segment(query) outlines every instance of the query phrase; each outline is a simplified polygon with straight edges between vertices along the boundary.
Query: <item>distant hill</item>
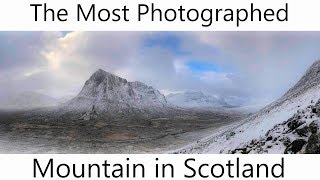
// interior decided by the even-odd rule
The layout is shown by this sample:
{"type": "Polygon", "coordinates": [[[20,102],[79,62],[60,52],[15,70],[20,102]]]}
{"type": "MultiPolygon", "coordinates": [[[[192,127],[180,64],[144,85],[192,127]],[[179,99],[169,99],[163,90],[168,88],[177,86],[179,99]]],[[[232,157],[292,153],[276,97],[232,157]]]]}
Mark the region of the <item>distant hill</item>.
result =
{"type": "Polygon", "coordinates": [[[5,109],[31,109],[35,108],[48,107],[55,106],[59,104],[59,101],[56,99],[47,95],[46,95],[39,93],[28,91],[29,92],[25,92],[17,94],[12,95],[4,99],[0,104],[0,108],[5,109]]]}
{"type": "Polygon", "coordinates": [[[188,91],[183,93],[170,94],[166,97],[169,103],[173,104],[174,105],[182,107],[195,108],[217,107],[232,107],[222,98],[221,98],[205,94],[202,92],[192,91],[188,91]]]}

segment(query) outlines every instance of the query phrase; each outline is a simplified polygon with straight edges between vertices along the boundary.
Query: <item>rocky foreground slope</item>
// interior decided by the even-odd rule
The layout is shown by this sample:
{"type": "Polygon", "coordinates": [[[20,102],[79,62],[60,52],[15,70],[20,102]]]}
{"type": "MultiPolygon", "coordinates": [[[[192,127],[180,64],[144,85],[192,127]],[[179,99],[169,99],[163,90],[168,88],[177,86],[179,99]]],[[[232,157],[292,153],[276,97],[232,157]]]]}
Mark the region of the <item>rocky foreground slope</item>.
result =
{"type": "Polygon", "coordinates": [[[305,109],[299,110],[290,118],[286,121],[280,124],[276,125],[263,136],[258,139],[254,139],[249,142],[241,147],[232,150],[228,153],[240,153],[244,154],[253,153],[277,153],[294,154],[299,153],[316,154],[320,154],[320,134],[319,130],[320,124],[320,101],[314,104],[312,100],[310,103],[312,104],[305,109]]]}
{"type": "Polygon", "coordinates": [[[176,151],[176,153],[309,153],[307,146],[309,147],[314,144],[312,141],[317,141],[317,135],[314,127],[318,120],[317,110],[319,105],[315,103],[320,97],[320,61],[316,61],[307,71],[304,76],[300,79],[296,85],[289,90],[286,94],[276,101],[263,109],[240,122],[220,131],[215,133],[208,137],[201,140],[182,149],[176,151]],[[305,130],[304,134],[300,133],[305,130]]]}

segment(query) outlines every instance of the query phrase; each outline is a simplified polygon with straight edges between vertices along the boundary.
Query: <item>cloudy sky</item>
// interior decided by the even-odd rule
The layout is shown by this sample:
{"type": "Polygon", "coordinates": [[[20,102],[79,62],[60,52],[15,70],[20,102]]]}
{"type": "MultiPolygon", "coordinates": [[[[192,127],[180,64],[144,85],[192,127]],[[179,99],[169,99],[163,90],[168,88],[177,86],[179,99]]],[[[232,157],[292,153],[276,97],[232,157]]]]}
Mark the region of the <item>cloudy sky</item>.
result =
{"type": "Polygon", "coordinates": [[[320,58],[320,32],[173,32],[0,32],[0,97],[24,91],[34,91],[56,97],[68,96],[77,94],[85,82],[93,72],[100,68],[132,81],[138,80],[153,86],[166,94],[172,92],[179,92],[189,90],[197,90],[216,95],[242,100],[249,103],[267,100],[270,101],[280,96],[294,84],[314,61],[320,58]]]}

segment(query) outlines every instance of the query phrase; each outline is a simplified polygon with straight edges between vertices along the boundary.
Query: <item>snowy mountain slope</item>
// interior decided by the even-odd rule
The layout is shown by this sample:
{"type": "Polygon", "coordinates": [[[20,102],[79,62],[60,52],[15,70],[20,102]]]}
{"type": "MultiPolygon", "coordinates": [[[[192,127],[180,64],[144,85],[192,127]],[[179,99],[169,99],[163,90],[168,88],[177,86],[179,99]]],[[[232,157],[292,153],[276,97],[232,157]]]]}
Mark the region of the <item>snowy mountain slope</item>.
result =
{"type": "Polygon", "coordinates": [[[49,96],[42,94],[34,92],[31,92],[27,91],[29,92],[25,92],[18,94],[16,94],[6,98],[6,99],[1,102],[0,108],[5,109],[29,109],[45,107],[49,107],[58,105],[58,100],[49,96]]]}
{"type": "Polygon", "coordinates": [[[93,74],[86,82],[80,93],[73,99],[66,103],[66,108],[73,110],[88,111],[92,110],[110,112],[121,112],[124,110],[129,112],[132,111],[150,110],[151,111],[160,111],[167,106],[167,102],[165,97],[157,90],[140,82],[129,82],[125,79],[104,71],[100,69],[93,74]]]}
{"type": "Polygon", "coordinates": [[[224,99],[218,97],[210,96],[212,95],[207,95],[201,92],[189,91],[182,93],[170,94],[167,96],[166,97],[168,102],[174,105],[181,107],[195,108],[212,107],[229,107],[231,106],[227,103],[226,103],[224,99]]]}
{"type": "Polygon", "coordinates": [[[257,139],[253,139],[248,143],[239,148],[232,150],[231,153],[280,153],[293,154],[297,153],[320,154],[320,135],[319,131],[320,123],[320,100],[316,103],[312,102],[307,108],[299,110],[291,117],[286,121],[275,126],[270,130],[263,136],[257,139]]]}
{"type": "MultiPolygon", "coordinates": [[[[320,61],[317,61],[309,68],[305,74],[294,87],[291,88],[286,94],[276,101],[263,109],[240,122],[218,132],[194,144],[190,145],[184,149],[178,151],[176,152],[199,153],[232,153],[236,149],[241,148],[250,142],[255,139],[259,139],[267,134],[267,132],[277,125],[286,121],[296,113],[300,109],[305,109],[320,98],[320,61]]],[[[283,153],[282,148],[277,151],[273,151],[272,153],[283,153]]]]}

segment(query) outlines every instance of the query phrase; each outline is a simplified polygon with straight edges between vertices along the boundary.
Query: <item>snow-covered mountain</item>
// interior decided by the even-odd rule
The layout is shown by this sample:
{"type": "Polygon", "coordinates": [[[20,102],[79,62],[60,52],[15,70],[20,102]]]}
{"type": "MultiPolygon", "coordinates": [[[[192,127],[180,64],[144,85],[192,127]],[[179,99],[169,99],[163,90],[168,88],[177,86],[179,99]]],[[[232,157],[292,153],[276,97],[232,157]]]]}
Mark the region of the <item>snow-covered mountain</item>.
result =
{"type": "Polygon", "coordinates": [[[201,92],[192,91],[188,91],[183,93],[170,94],[167,96],[166,97],[168,102],[174,105],[182,107],[194,108],[213,107],[230,107],[230,105],[222,98],[217,97],[205,94],[201,92]]]}
{"type": "Polygon", "coordinates": [[[79,94],[73,99],[66,103],[66,108],[73,110],[88,111],[100,111],[116,113],[121,113],[141,111],[157,111],[161,112],[167,105],[166,97],[157,90],[140,82],[128,82],[127,80],[105,71],[99,69],[86,81],[84,86],[79,94]]]}
{"type": "MultiPolygon", "coordinates": [[[[317,133],[311,133],[311,129],[320,122],[320,113],[317,113],[317,109],[320,103],[316,103],[320,97],[320,61],[316,61],[307,71],[304,76],[300,79],[296,85],[292,87],[289,91],[276,101],[240,122],[229,127],[216,132],[208,137],[177,152],[186,152],[191,153],[193,152],[204,153],[287,153],[307,152],[302,150],[308,146],[310,139],[319,138],[320,140],[319,134],[310,136],[317,133]]],[[[317,142],[315,146],[320,148],[319,142],[317,142]]]]}
{"type": "Polygon", "coordinates": [[[0,108],[5,109],[31,109],[36,108],[49,107],[58,105],[58,100],[52,97],[40,93],[28,91],[26,92],[24,92],[17,94],[12,95],[2,100],[0,107],[0,108]]]}

